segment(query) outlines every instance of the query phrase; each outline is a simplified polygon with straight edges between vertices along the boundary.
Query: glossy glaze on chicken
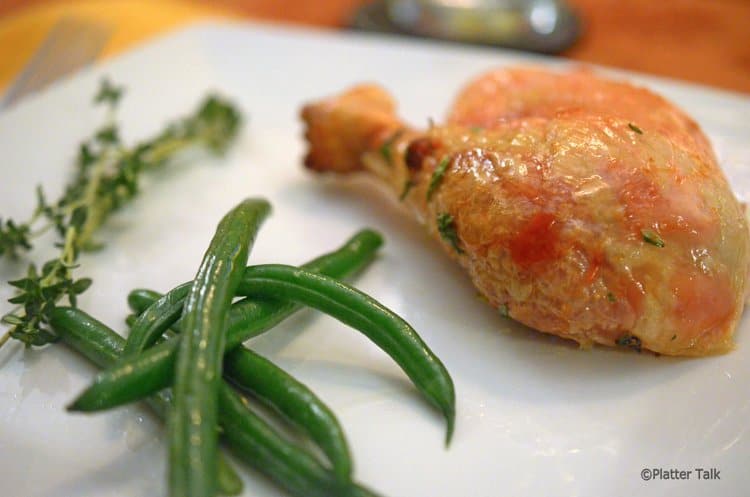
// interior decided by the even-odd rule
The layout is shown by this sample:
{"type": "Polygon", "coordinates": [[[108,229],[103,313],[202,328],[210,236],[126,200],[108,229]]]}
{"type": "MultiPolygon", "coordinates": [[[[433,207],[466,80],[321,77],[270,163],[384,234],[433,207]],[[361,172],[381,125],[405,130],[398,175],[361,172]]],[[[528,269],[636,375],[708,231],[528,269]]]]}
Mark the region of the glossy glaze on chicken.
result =
{"type": "Polygon", "coordinates": [[[309,149],[305,164],[313,170],[339,172],[368,171],[387,183],[470,275],[477,288],[491,304],[525,325],[588,345],[595,343],[646,349],[669,355],[703,355],[724,352],[732,348],[732,335],[743,310],[750,254],[750,239],[743,209],[732,193],[707,140],[695,122],[670,103],[647,90],[624,83],[607,81],[585,71],[564,73],[522,68],[493,71],[473,81],[461,92],[444,125],[433,125],[421,132],[398,119],[392,98],[375,85],[358,86],[344,94],[305,106],[303,112],[309,149]]]}

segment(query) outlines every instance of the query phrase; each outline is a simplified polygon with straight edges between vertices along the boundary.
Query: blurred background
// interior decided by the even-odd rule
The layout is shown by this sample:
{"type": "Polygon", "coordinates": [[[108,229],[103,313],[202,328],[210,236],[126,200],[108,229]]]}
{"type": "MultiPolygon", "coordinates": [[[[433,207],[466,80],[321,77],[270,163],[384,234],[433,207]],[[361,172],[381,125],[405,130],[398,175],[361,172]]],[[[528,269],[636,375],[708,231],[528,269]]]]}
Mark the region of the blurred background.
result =
{"type": "Polygon", "coordinates": [[[567,58],[699,83],[737,92],[750,93],[750,0],[380,0],[376,1],[358,0],[0,0],[0,88],[6,102],[81,66],[125,50],[152,37],[189,24],[212,18],[295,24],[334,30],[372,30],[397,35],[422,36],[556,54],[567,58]],[[40,81],[28,81],[38,77],[40,64],[45,68],[40,81]]]}

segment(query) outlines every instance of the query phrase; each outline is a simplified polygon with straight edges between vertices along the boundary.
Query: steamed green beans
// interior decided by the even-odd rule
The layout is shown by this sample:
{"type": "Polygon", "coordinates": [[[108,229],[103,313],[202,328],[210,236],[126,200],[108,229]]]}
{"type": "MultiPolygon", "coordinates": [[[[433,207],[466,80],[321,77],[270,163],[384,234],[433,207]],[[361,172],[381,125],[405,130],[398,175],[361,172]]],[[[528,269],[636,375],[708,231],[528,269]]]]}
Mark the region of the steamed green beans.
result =
{"type": "MultiPolygon", "coordinates": [[[[140,399],[171,385],[173,377],[175,353],[180,337],[159,344],[134,357],[122,360],[112,367],[96,376],[93,384],[68,407],[71,411],[92,411],[110,408],[140,399]]],[[[244,299],[232,305],[227,318],[226,343],[225,350],[231,350],[246,340],[268,330],[297,310],[299,306],[293,303],[266,299],[244,299]]],[[[371,262],[382,243],[382,236],[371,230],[361,230],[335,251],[314,259],[303,266],[309,271],[318,272],[334,278],[343,278],[351,275],[362,269],[371,262]]],[[[129,303],[133,306],[134,300],[129,297],[129,303]]],[[[136,313],[142,309],[135,308],[136,313]]]]}
{"type": "Polygon", "coordinates": [[[268,201],[250,198],[242,202],[223,217],[205,254],[185,302],[182,339],[177,353],[173,391],[174,399],[168,422],[169,444],[169,492],[172,497],[213,497],[216,491],[216,458],[218,438],[218,402],[225,337],[224,322],[247,261],[249,249],[261,224],[271,209],[268,201]]]}
{"type": "Polygon", "coordinates": [[[352,471],[351,456],[344,432],[332,410],[323,402],[306,386],[268,360],[244,347],[238,347],[225,356],[225,375],[237,386],[250,393],[280,414],[292,424],[305,433],[317,444],[329,460],[338,478],[343,481],[350,480],[352,471]]]}
{"type": "MultiPolygon", "coordinates": [[[[445,367],[408,323],[378,302],[365,294],[334,279],[296,267],[279,265],[267,265],[246,267],[244,278],[238,287],[238,293],[255,298],[271,298],[288,300],[307,305],[329,314],[362,332],[395,360],[425,397],[443,413],[447,423],[446,444],[450,442],[455,420],[455,395],[452,380],[445,367]]],[[[95,382],[96,391],[88,391],[76,401],[76,408],[106,405],[113,391],[111,386],[115,382],[121,382],[124,375],[113,371],[109,379],[95,382]]]]}
{"type": "MultiPolygon", "coordinates": [[[[117,362],[124,348],[125,340],[102,323],[77,309],[60,307],[53,312],[51,325],[64,342],[98,366],[104,368],[109,367],[117,362]]],[[[242,491],[242,481],[223,455],[219,453],[217,464],[218,468],[217,479],[220,493],[224,495],[239,495],[242,491]]],[[[163,390],[144,400],[159,417],[166,419],[171,401],[171,390],[163,390]]]]}
{"type": "MultiPolygon", "coordinates": [[[[222,437],[239,458],[272,479],[294,495],[301,497],[313,496],[348,497],[377,497],[370,490],[353,484],[347,486],[340,483],[331,472],[326,470],[306,451],[287,441],[262,419],[248,410],[243,399],[229,388],[222,386],[219,391],[220,423],[223,429],[222,437]]],[[[52,313],[51,325],[65,343],[101,367],[116,363],[124,347],[125,340],[106,326],[79,309],[58,306],[52,313]]]]}
{"type": "Polygon", "coordinates": [[[315,308],[332,316],[362,332],[395,360],[417,387],[443,414],[447,422],[446,445],[450,442],[454,426],[455,412],[455,397],[453,384],[449,374],[440,360],[432,352],[408,323],[371,297],[334,279],[291,266],[275,265],[249,266],[245,272],[245,276],[238,288],[238,293],[251,297],[269,297],[289,300],[315,308]]]}
{"type": "MultiPolygon", "coordinates": [[[[280,414],[288,421],[300,430],[306,433],[321,449],[333,466],[334,472],[341,481],[348,481],[351,477],[352,468],[350,452],[342,429],[335,415],[328,406],[317,397],[310,389],[270,361],[243,346],[238,346],[224,356],[224,372],[226,377],[238,387],[246,391],[280,414]]],[[[150,295],[139,291],[140,303],[148,308],[149,301],[153,302],[156,295],[154,291],[150,295]]]]}
{"type": "Polygon", "coordinates": [[[220,404],[222,416],[222,422],[225,432],[232,435],[227,440],[231,448],[236,448],[240,458],[256,466],[292,494],[299,497],[375,497],[374,492],[355,484],[347,484],[339,481],[319,464],[309,453],[282,439],[260,418],[247,409],[246,402],[225,383],[220,390],[220,404]]]}
{"type": "MultiPolygon", "coordinates": [[[[149,290],[135,290],[128,296],[129,306],[139,308],[136,313],[140,315],[135,322],[127,339],[124,357],[129,357],[141,352],[154,343],[173,324],[177,321],[182,312],[185,297],[192,286],[192,282],[186,282],[174,288],[164,295],[159,295],[156,301],[143,308],[145,300],[156,293],[149,290]]],[[[370,247],[374,249],[382,244],[382,238],[376,233],[370,230],[362,230],[346,244],[356,250],[357,245],[364,250],[370,247]]],[[[310,262],[303,267],[315,272],[321,272],[316,266],[327,266],[331,263],[318,264],[327,256],[323,256],[310,262]]],[[[330,274],[335,278],[340,277],[335,274],[330,274]]]]}
{"type": "Polygon", "coordinates": [[[450,444],[455,420],[455,396],[453,382],[447,370],[440,360],[422,340],[413,328],[400,317],[371,297],[337,280],[296,267],[280,265],[263,265],[248,268],[244,279],[238,288],[238,293],[250,297],[261,296],[289,300],[315,308],[360,331],[387,353],[404,371],[423,395],[443,413],[447,423],[446,444],[450,444]]]}

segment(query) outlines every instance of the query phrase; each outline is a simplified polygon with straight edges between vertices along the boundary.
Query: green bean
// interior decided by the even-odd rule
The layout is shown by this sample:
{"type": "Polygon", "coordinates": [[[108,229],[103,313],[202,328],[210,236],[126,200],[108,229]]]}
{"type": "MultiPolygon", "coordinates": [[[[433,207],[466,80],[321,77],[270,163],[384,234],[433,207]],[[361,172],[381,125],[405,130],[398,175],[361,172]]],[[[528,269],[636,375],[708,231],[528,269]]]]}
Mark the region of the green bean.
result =
{"type": "Polygon", "coordinates": [[[396,314],[369,296],[337,280],[296,267],[280,265],[252,266],[246,270],[245,277],[236,292],[249,297],[263,296],[294,301],[317,309],[360,331],[395,360],[423,395],[442,412],[447,422],[446,445],[450,443],[455,422],[455,394],[452,380],[446,368],[423,341],[412,327],[396,314]]]}
{"type": "MultiPolygon", "coordinates": [[[[113,331],[103,324],[78,309],[59,307],[53,311],[51,324],[55,330],[65,343],[80,353],[85,357],[100,367],[105,368],[115,364],[123,350],[125,341],[113,331]]],[[[239,495],[242,491],[242,481],[221,452],[218,459],[218,472],[219,492],[224,495],[239,495]]],[[[165,420],[171,401],[171,390],[163,390],[144,400],[159,417],[165,420]]]]}
{"type": "Polygon", "coordinates": [[[244,485],[241,479],[229,464],[228,460],[219,452],[216,463],[217,465],[217,486],[220,494],[232,496],[239,495],[242,493],[244,485]]]}
{"type": "MultiPolygon", "coordinates": [[[[171,385],[174,371],[174,356],[179,340],[168,340],[149,349],[138,356],[120,361],[114,366],[96,376],[94,383],[75,400],[68,408],[74,411],[94,411],[115,407],[144,397],[171,385]]],[[[299,308],[295,303],[264,299],[244,299],[233,304],[227,317],[226,344],[225,350],[229,351],[251,337],[259,335],[279,323],[299,308]]],[[[383,241],[379,234],[371,230],[364,230],[357,233],[338,249],[313,260],[302,266],[310,271],[322,273],[334,278],[342,278],[350,276],[370,263],[383,241]]]]}
{"type": "MultiPolygon", "coordinates": [[[[177,329],[178,323],[175,323],[172,328],[165,331],[162,336],[157,339],[155,343],[159,343],[163,341],[168,338],[178,336],[178,328],[177,329]]],[[[139,315],[133,313],[126,316],[125,321],[128,329],[132,329],[139,315]]],[[[127,340],[125,341],[126,345],[127,345],[127,340]]]]}
{"type": "Polygon", "coordinates": [[[158,338],[181,317],[185,300],[192,287],[192,281],[178,286],[160,298],[138,317],[132,327],[128,336],[122,358],[132,357],[143,351],[155,343],[158,338]]]}
{"type": "MultiPolygon", "coordinates": [[[[267,423],[248,409],[245,401],[224,383],[219,392],[220,414],[220,423],[223,429],[221,437],[239,458],[270,478],[293,494],[301,497],[319,495],[365,497],[375,497],[374,493],[360,486],[343,487],[331,472],[324,469],[308,452],[286,440],[267,423]]],[[[52,312],[50,323],[63,342],[100,366],[105,367],[115,363],[124,347],[125,340],[106,326],[79,309],[58,306],[52,312]]],[[[163,401],[168,404],[169,400],[165,397],[163,401]]]]}
{"type": "Polygon", "coordinates": [[[305,490],[311,495],[328,496],[338,482],[333,478],[326,478],[326,472],[313,457],[296,457],[289,460],[282,454],[275,454],[271,451],[276,448],[264,440],[273,436],[273,431],[259,422],[259,418],[243,415],[248,410],[246,401],[236,394],[224,384],[220,392],[220,410],[222,414],[227,414],[230,421],[223,425],[226,431],[236,435],[233,441],[229,443],[230,448],[235,448],[246,453],[248,458],[262,461],[262,466],[269,470],[278,478],[277,482],[292,490],[296,489],[305,490]],[[276,457],[267,462],[262,460],[269,452],[276,457]],[[322,488],[311,483],[317,480],[324,482],[322,488]],[[254,437],[252,441],[245,440],[246,437],[254,437]],[[264,447],[259,447],[259,441],[264,447]],[[272,465],[268,466],[269,461],[272,465]]]}
{"type": "Polygon", "coordinates": [[[260,226],[270,210],[268,202],[261,199],[250,199],[242,202],[226,214],[219,224],[204,257],[185,302],[182,339],[177,353],[173,391],[174,399],[168,423],[169,455],[169,492],[172,497],[213,497],[216,491],[216,468],[218,408],[218,397],[221,380],[225,333],[224,323],[237,287],[241,281],[249,249],[260,226]]]}
{"type": "Polygon", "coordinates": [[[96,375],[93,383],[68,406],[68,411],[91,412],[115,407],[141,399],[171,385],[174,372],[176,353],[180,342],[179,338],[165,341],[147,350],[138,356],[122,360],[96,375]]]}
{"type": "Polygon", "coordinates": [[[127,300],[130,308],[136,316],[136,317],[141,314],[156,300],[162,297],[161,293],[152,290],[144,289],[137,289],[131,291],[128,295],[127,300]]]}
{"type": "Polygon", "coordinates": [[[281,438],[267,423],[247,409],[247,403],[224,382],[220,391],[220,405],[224,432],[233,436],[227,440],[230,447],[237,450],[237,455],[250,464],[254,464],[261,470],[292,494],[301,497],[329,497],[340,496],[363,497],[375,497],[374,492],[356,485],[348,485],[339,481],[329,472],[324,469],[310,454],[281,438]]]}
{"type": "Polygon", "coordinates": [[[293,425],[308,435],[321,449],[331,463],[335,473],[341,481],[348,481],[351,477],[351,457],[344,433],[335,415],[328,406],[315,395],[310,389],[270,361],[241,345],[225,356],[225,376],[237,386],[253,395],[265,404],[278,412],[293,425]]]}

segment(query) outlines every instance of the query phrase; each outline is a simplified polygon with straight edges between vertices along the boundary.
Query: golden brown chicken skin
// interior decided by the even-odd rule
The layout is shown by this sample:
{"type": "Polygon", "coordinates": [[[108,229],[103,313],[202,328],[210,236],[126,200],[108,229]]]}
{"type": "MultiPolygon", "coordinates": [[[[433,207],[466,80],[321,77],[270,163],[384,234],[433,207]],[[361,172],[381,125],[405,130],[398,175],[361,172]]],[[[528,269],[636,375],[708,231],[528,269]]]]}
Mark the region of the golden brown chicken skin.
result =
{"type": "Polygon", "coordinates": [[[542,117],[549,118],[590,114],[602,117],[613,117],[626,120],[635,126],[659,133],[681,147],[701,154],[704,160],[716,162],[710,143],[695,121],[678,108],[662,97],[644,88],[640,88],[627,83],[600,78],[584,67],[567,73],[557,73],[537,68],[520,67],[493,71],[482,75],[471,82],[460,92],[452,107],[447,122],[451,124],[492,128],[507,120],[519,117],[542,117]]]}
{"type": "Polygon", "coordinates": [[[450,255],[466,269],[475,285],[491,304],[525,325],[588,345],[595,343],[648,349],[662,354],[694,356],[725,352],[732,347],[732,335],[742,312],[750,253],[750,240],[743,210],[734,197],[700,130],[680,111],[648,91],[602,80],[588,73],[560,74],[525,69],[491,73],[471,83],[458,99],[445,126],[433,126],[422,132],[410,129],[397,118],[391,97],[377,86],[359,86],[339,96],[306,106],[303,112],[310,148],[305,164],[316,171],[369,171],[384,181],[408,205],[450,255]],[[596,97],[588,101],[584,90],[587,79],[596,97]],[[631,103],[617,109],[618,94],[631,103]]]}

